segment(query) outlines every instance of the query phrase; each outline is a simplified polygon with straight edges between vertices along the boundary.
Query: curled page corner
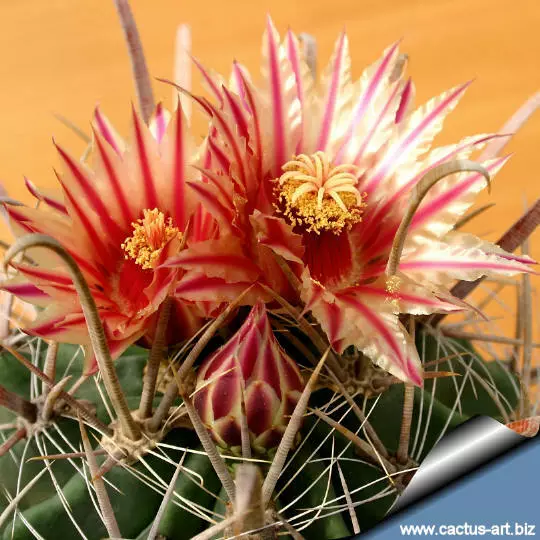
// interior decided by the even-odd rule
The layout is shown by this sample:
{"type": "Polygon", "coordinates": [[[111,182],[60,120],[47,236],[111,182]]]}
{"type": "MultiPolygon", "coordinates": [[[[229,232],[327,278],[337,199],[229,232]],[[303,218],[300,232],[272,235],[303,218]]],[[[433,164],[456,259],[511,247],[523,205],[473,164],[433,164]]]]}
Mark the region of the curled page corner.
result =
{"type": "Polygon", "coordinates": [[[471,419],[459,426],[443,437],[425,458],[409,484],[397,500],[389,514],[392,515],[419,501],[467,474],[507,452],[536,434],[540,426],[540,417],[534,417],[505,425],[492,418],[484,416],[479,416],[471,419]]]}

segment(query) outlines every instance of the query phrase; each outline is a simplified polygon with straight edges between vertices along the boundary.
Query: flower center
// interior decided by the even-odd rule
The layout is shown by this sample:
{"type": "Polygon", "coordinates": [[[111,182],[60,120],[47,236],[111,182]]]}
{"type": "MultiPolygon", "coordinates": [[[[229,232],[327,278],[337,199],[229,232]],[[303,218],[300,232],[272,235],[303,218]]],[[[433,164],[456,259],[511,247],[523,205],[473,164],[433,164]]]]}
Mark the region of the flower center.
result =
{"type": "Polygon", "coordinates": [[[170,217],[166,220],[164,214],[156,208],[152,210],[147,209],[143,210],[143,218],[132,223],[133,230],[133,234],[120,245],[125,252],[125,259],[132,259],[140,266],[144,269],[153,269],[157,259],[164,245],[171,239],[176,236],[181,237],[182,233],[177,228],[172,225],[172,220],[170,217]]]}
{"type": "Polygon", "coordinates": [[[302,226],[309,232],[331,231],[335,234],[340,234],[344,228],[350,229],[354,224],[360,222],[363,210],[366,205],[364,201],[366,194],[359,191],[357,187],[357,167],[351,164],[332,165],[325,153],[319,151],[309,156],[304,154],[296,156],[282,167],[284,172],[278,180],[275,192],[278,202],[276,209],[285,215],[293,226],[302,226]]]}

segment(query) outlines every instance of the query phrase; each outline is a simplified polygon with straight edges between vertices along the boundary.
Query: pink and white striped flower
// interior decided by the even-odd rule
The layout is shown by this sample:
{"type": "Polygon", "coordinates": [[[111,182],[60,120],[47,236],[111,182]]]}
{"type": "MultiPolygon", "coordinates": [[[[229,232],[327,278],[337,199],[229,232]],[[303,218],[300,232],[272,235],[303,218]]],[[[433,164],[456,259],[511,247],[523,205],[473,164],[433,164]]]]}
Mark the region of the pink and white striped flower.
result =
{"type": "MultiPolygon", "coordinates": [[[[301,282],[300,296],[338,351],[354,344],[377,364],[403,380],[422,384],[421,366],[416,349],[399,320],[400,313],[425,314],[455,310],[463,306],[449,295],[448,286],[456,279],[472,280],[489,273],[511,274],[528,270],[529,259],[514,257],[494,245],[452,230],[457,220],[470,207],[476,194],[485,186],[485,179],[479,173],[461,172],[445,177],[426,195],[411,224],[397,276],[389,282],[385,273],[391,247],[412,191],[427,171],[451,160],[468,158],[473,152],[500,135],[476,135],[449,146],[432,148],[434,138],[441,130],[445,116],[454,109],[470,83],[457,86],[415,109],[413,83],[402,75],[404,59],[395,43],[385,50],[381,58],[365,70],[358,81],[352,81],[348,41],[344,32],[337,41],[333,56],[320,81],[315,81],[305,61],[299,40],[290,30],[282,42],[269,18],[263,40],[262,82],[254,83],[246,68],[235,62],[229,82],[197,64],[214,98],[194,97],[211,119],[206,161],[201,164],[209,183],[219,188],[207,198],[210,211],[238,237],[244,254],[261,269],[261,278],[285,296],[292,293],[269,251],[284,258],[301,282]]],[[[492,178],[508,159],[500,156],[483,163],[492,178]]]]}
{"type": "Polygon", "coordinates": [[[289,419],[300,397],[304,384],[297,364],[281,348],[275,337],[263,303],[257,303],[237,333],[221,348],[205,360],[199,369],[194,403],[203,421],[219,445],[239,455],[242,445],[242,425],[245,421],[251,448],[259,454],[263,454],[279,445],[289,419]]]}
{"type": "MultiPolygon", "coordinates": [[[[76,261],[89,285],[103,323],[113,357],[119,356],[129,345],[142,338],[150,342],[154,330],[157,310],[175,286],[179,270],[163,266],[170,257],[199,240],[216,237],[215,221],[207,218],[200,220],[200,207],[188,182],[201,180],[197,170],[189,166],[197,151],[187,132],[185,119],[179,106],[172,117],[159,105],[148,128],[134,109],[132,142],[129,146],[121,140],[106,118],[97,109],[93,123],[92,168],[57,147],[64,170],[58,177],[62,192],[59,198],[42,193],[27,180],[27,187],[40,203],[40,208],[5,205],[14,230],[19,235],[38,233],[49,235],[59,241],[76,261]],[[199,218],[199,226],[193,227],[184,239],[191,218],[199,218]]],[[[25,329],[30,334],[63,342],[88,344],[89,340],[84,318],[70,275],[60,260],[48,252],[36,249],[32,255],[39,265],[13,263],[20,276],[2,284],[2,288],[29,302],[44,307],[35,321],[25,329]]],[[[174,300],[168,333],[176,342],[191,336],[200,326],[207,309],[203,304],[174,300]]],[[[87,355],[86,371],[95,369],[91,355],[87,355]]]]}

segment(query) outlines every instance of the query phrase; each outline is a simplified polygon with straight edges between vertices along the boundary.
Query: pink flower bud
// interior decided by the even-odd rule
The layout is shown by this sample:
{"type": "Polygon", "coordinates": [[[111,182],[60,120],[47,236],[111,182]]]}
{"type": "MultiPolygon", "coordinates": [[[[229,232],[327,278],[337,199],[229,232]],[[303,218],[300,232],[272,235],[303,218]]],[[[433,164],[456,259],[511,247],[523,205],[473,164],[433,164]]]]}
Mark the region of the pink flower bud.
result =
{"type": "Polygon", "coordinates": [[[274,336],[264,305],[260,303],[254,307],[242,326],[228,342],[204,361],[198,373],[197,386],[194,403],[202,419],[218,444],[238,455],[241,447],[242,391],[244,391],[245,413],[252,449],[257,453],[263,454],[277,447],[284,433],[286,426],[304,387],[304,383],[297,365],[282,349],[274,336]]]}

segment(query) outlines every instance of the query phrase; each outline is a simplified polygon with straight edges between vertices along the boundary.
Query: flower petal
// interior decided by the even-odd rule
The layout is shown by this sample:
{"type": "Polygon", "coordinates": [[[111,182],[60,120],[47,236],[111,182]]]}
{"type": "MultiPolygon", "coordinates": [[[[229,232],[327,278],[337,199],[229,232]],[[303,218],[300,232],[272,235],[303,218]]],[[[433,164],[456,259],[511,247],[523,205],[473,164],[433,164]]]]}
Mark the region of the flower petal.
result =
{"type": "Polygon", "coordinates": [[[393,174],[395,170],[405,162],[414,162],[431,144],[434,138],[442,128],[445,117],[454,109],[470,83],[466,83],[451,90],[433,99],[412,114],[403,129],[403,133],[397,141],[390,145],[386,154],[371,172],[362,189],[372,194],[381,183],[393,174]]]}
{"type": "MultiPolygon", "coordinates": [[[[338,162],[347,162],[349,156],[355,156],[353,162],[358,162],[378,125],[387,121],[393,122],[399,101],[392,106],[395,95],[391,95],[387,100],[387,105],[382,108],[374,105],[384,101],[390,86],[388,82],[397,58],[399,41],[385,50],[381,59],[365,70],[360,79],[361,88],[352,112],[350,121],[345,136],[336,156],[338,162]],[[360,141],[353,144],[353,137],[355,133],[359,134],[360,141]]],[[[401,86],[397,83],[393,85],[396,90],[401,86]]]]}
{"type": "Polygon", "coordinates": [[[531,272],[528,266],[518,261],[504,257],[497,253],[488,253],[478,248],[472,248],[438,242],[430,242],[405,255],[400,263],[399,270],[417,282],[423,282],[428,281],[432,283],[447,286],[455,279],[459,279],[467,281],[472,281],[486,275],[496,274],[511,275],[524,272],[531,272]]]}
{"type": "Polygon", "coordinates": [[[227,236],[216,240],[211,240],[197,243],[177,255],[166,260],[165,267],[178,267],[188,270],[196,270],[203,273],[209,277],[218,277],[230,282],[252,282],[256,280],[260,273],[256,265],[244,254],[240,239],[236,237],[227,236]]]}
{"type": "Polygon", "coordinates": [[[302,238],[298,235],[292,232],[292,227],[281,219],[263,214],[257,210],[249,217],[258,242],[270,248],[285,259],[302,264],[302,258],[304,253],[304,249],[302,245],[302,238]]]}
{"type": "Polygon", "coordinates": [[[281,167],[290,157],[296,149],[296,143],[291,135],[299,127],[300,119],[300,108],[296,91],[296,81],[289,61],[286,55],[286,51],[279,44],[279,35],[270,17],[268,17],[265,33],[263,39],[263,59],[262,73],[267,85],[269,97],[269,106],[268,111],[272,137],[269,152],[269,168],[274,177],[281,175],[281,167]]]}
{"type": "Polygon", "coordinates": [[[350,62],[348,39],[343,31],[335,46],[334,53],[329,65],[326,73],[321,82],[326,94],[323,105],[323,116],[319,130],[319,136],[316,145],[316,150],[325,151],[329,144],[330,140],[336,136],[335,131],[340,129],[343,124],[343,115],[349,115],[352,97],[351,86],[351,60],[350,62]]]}
{"type": "Polygon", "coordinates": [[[64,203],[57,197],[47,194],[37,188],[29,179],[25,177],[24,180],[26,186],[28,190],[38,201],[42,201],[55,210],[63,214],[67,214],[67,210],[64,203]]]}

